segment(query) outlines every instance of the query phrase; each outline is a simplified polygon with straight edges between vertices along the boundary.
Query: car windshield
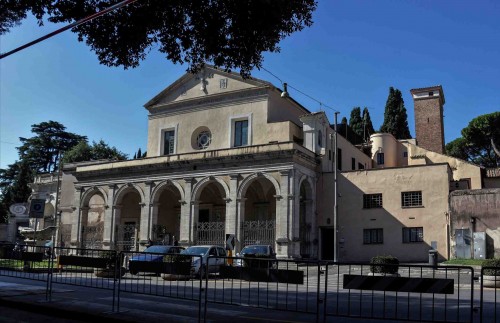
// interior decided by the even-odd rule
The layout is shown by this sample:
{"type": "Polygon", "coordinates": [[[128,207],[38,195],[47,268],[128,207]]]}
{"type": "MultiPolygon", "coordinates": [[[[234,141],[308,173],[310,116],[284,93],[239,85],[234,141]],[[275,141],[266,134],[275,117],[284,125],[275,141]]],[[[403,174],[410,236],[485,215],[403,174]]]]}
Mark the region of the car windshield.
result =
{"type": "Polygon", "coordinates": [[[170,246],[154,245],[156,246],[151,246],[145,249],[144,252],[147,253],[168,253],[170,248],[170,246]]]}
{"type": "Polygon", "coordinates": [[[243,254],[266,254],[268,253],[267,246],[248,246],[244,248],[243,248],[241,252],[243,254]]]}
{"type": "Polygon", "coordinates": [[[188,247],[188,248],[182,251],[181,254],[194,255],[206,254],[209,249],[209,247],[188,247]]]}

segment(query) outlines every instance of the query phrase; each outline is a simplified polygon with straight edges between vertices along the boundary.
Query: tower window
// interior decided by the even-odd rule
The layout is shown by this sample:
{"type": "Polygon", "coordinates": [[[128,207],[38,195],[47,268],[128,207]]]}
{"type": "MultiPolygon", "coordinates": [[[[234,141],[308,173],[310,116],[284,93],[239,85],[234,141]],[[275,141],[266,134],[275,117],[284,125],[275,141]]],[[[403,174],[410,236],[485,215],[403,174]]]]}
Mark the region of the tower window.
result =
{"type": "Polygon", "coordinates": [[[429,92],[429,96],[434,96],[434,92],[430,91],[432,92],[429,92]]]}

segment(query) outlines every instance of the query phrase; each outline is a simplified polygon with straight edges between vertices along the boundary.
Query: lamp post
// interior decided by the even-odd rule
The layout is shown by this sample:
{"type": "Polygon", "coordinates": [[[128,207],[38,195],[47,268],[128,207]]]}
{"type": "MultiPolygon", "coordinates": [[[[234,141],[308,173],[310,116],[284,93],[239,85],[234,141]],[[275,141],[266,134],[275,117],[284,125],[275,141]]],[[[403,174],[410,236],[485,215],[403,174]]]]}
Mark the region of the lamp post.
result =
{"type": "Polygon", "coordinates": [[[333,218],[334,226],[334,262],[338,262],[338,224],[337,213],[338,209],[337,200],[338,195],[337,188],[337,176],[338,160],[339,156],[338,156],[337,123],[337,117],[339,113],[338,111],[334,113],[334,154],[335,158],[334,177],[334,219],[333,218]]]}

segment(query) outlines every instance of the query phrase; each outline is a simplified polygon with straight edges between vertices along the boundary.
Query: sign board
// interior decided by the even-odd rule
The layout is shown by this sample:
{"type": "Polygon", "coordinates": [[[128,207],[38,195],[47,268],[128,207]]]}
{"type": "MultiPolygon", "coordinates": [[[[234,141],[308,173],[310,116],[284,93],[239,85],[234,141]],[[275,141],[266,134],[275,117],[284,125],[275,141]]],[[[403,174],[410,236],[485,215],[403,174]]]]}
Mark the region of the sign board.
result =
{"type": "Polygon", "coordinates": [[[232,234],[226,234],[226,247],[231,250],[234,250],[235,244],[235,236],[232,234]]]}
{"type": "Polygon", "coordinates": [[[27,213],[27,208],[25,204],[26,203],[17,203],[12,205],[11,205],[9,209],[11,213],[15,215],[16,216],[26,215],[27,213]]]}
{"type": "Polygon", "coordinates": [[[44,214],[45,203],[45,199],[33,199],[31,202],[29,217],[32,218],[43,218],[44,214]]]}

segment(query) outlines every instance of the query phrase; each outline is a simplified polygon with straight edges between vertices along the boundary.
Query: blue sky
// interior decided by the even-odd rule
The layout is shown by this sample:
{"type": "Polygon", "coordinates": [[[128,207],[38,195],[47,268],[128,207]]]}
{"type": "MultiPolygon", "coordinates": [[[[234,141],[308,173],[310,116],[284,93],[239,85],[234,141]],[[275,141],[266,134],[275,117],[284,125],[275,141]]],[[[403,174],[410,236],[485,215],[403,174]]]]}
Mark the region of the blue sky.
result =
{"type": "MultiPolygon", "coordinates": [[[[460,136],[460,132],[473,117],[500,110],[500,1],[328,1],[320,1],[313,17],[314,25],[283,40],[280,53],[266,53],[264,67],[285,82],[323,103],[340,111],[339,121],[344,116],[348,117],[354,106],[368,107],[376,130],[382,123],[385,104],[390,86],[401,89],[408,113],[410,132],[414,137],[413,103],[409,89],[442,84],[445,95],[445,141],[448,142],[460,136]]],[[[29,137],[32,124],[50,120],[61,122],[69,131],[88,136],[90,141],[103,139],[109,144],[132,156],[139,147],[144,151],[147,144],[147,112],[142,105],[184,73],[187,66],[173,64],[156,52],[152,51],[139,68],[127,70],[100,65],[94,53],[83,43],[78,43],[76,34],[67,31],[0,61],[0,169],[17,160],[18,137],[29,137]]],[[[0,38],[0,51],[5,52],[57,29],[59,26],[49,23],[39,28],[34,19],[30,18],[0,38]]],[[[320,110],[319,103],[290,88],[290,95],[312,111],[320,110]]],[[[281,86],[280,81],[266,71],[255,71],[252,75],[281,86]]],[[[332,123],[334,112],[324,108],[332,123]]]]}

